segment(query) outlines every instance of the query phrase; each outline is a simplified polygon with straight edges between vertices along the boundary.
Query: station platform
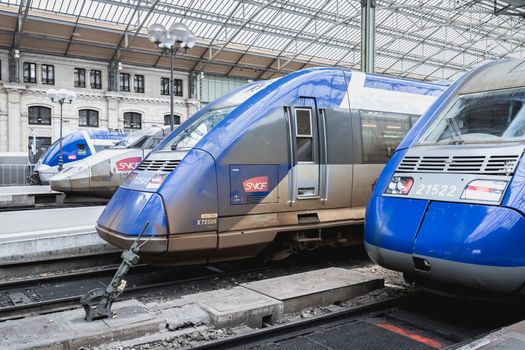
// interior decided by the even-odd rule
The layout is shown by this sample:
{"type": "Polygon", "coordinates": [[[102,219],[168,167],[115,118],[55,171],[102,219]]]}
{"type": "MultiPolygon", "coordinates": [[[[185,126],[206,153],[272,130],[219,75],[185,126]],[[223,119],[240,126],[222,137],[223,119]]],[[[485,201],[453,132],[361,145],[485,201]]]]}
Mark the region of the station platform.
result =
{"type": "Polygon", "coordinates": [[[50,185],[41,185],[39,186],[36,185],[32,186],[16,186],[0,187],[0,208],[32,207],[39,205],[47,205],[52,204],[59,205],[64,202],[65,195],[61,192],[51,190],[50,185]]]}
{"type": "Polygon", "coordinates": [[[56,260],[74,257],[94,255],[117,251],[118,250],[101,239],[96,232],[94,226],[105,206],[90,206],[88,207],[62,208],[0,212],[0,267],[2,266],[47,260],[51,259],[56,260]]]}
{"type": "Polygon", "coordinates": [[[454,350],[521,350],[525,349],[525,320],[491,333],[470,343],[457,348],[454,350]]]}

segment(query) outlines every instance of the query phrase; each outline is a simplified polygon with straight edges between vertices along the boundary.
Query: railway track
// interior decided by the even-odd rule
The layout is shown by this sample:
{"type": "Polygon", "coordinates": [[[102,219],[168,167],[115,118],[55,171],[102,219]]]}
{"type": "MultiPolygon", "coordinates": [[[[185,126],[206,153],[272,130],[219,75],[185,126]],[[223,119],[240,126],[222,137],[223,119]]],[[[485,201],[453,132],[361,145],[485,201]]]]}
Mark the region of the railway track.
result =
{"type": "MultiPolygon", "coordinates": [[[[6,283],[0,287],[0,322],[34,315],[60,311],[76,308],[80,308],[79,298],[91,289],[105,287],[109,284],[118,266],[109,266],[105,268],[66,274],[62,276],[44,277],[39,277],[13,282],[6,283]]],[[[145,265],[140,265],[133,268],[126,278],[128,285],[125,292],[118,300],[123,300],[140,296],[143,291],[147,290],[151,292],[165,288],[180,287],[218,278],[225,278],[263,271],[270,268],[266,266],[253,266],[249,268],[241,269],[224,270],[215,266],[205,266],[170,268],[162,268],[145,265]]]]}
{"type": "MultiPolygon", "coordinates": [[[[332,266],[353,265],[363,266],[369,263],[364,252],[360,248],[350,251],[346,250],[336,251],[332,250],[312,252],[290,258],[281,262],[268,264],[259,259],[254,259],[203,266],[157,267],[145,265],[134,266],[126,278],[127,282],[126,291],[122,294],[120,300],[131,298],[149,298],[153,295],[173,297],[204,291],[229,287],[237,284],[262,278],[275,277],[332,266]],[[353,255],[354,261],[348,258],[353,255]]],[[[116,263],[99,265],[91,269],[84,269],[80,271],[72,271],[51,275],[37,275],[23,279],[0,282],[0,321],[33,315],[70,309],[80,307],[79,298],[89,290],[100,287],[106,287],[112,278],[121,261],[115,259],[116,263]]]]}
{"type": "MultiPolygon", "coordinates": [[[[211,349],[276,350],[300,349],[317,350],[345,349],[376,350],[416,350],[455,349],[490,332],[523,319],[525,315],[525,307],[516,307],[516,302],[490,302],[455,300],[421,292],[417,292],[362,306],[345,309],[327,314],[284,324],[272,325],[252,332],[201,344],[191,348],[197,350],[211,349]]],[[[151,349],[163,349],[164,347],[151,344],[151,349]]]]}

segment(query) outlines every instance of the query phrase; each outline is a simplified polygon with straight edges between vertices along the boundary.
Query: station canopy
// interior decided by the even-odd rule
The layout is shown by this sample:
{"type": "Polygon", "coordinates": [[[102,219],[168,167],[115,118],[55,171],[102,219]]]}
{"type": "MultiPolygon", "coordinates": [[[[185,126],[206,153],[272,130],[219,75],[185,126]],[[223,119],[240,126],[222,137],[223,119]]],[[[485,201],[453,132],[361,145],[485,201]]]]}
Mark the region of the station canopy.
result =
{"type": "MultiPolygon", "coordinates": [[[[177,70],[223,74],[250,79],[265,79],[280,76],[302,68],[314,66],[334,66],[355,69],[360,69],[360,44],[361,0],[73,0],[0,0],[0,48],[78,58],[84,58],[160,67],[169,67],[169,60],[161,55],[147,37],[147,27],[156,22],[169,27],[175,20],[185,23],[197,36],[198,44],[187,53],[177,54],[175,65],[177,70]]],[[[525,1],[473,0],[377,0],[376,5],[376,72],[430,80],[455,79],[463,72],[482,63],[506,57],[521,58],[524,54],[525,34],[525,1]]]]}

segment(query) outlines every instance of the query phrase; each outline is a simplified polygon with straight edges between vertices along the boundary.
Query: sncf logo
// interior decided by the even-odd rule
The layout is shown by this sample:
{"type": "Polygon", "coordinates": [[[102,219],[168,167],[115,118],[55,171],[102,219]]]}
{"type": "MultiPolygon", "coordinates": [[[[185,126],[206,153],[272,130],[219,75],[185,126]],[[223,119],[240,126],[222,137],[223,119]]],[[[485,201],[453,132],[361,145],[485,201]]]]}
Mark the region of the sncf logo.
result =
{"type": "Polygon", "coordinates": [[[258,176],[260,177],[256,177],[248,179],[244,181],[243,182],[243,187],[245,192],[268,192],[268,177],[266,176],[258,176]]]}
{"type": "Polygon", "coordinates": [[[140,157],[128,157],[130,158],[125,158],[120,160],[116,162],[116,167],[118,171],[130,171],[135,169],[141,161],[143,159],[140,157]]]}

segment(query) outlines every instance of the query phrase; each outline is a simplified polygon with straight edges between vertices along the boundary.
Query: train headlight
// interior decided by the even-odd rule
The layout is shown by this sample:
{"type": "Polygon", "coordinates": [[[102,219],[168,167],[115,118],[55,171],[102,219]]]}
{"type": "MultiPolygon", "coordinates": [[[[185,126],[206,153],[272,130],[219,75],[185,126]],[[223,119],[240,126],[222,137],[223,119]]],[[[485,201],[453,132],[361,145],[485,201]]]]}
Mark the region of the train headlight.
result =
{"type": "Polygon", "coordinates": [[[474,180],[467,184],[460,198],[467,200],[477,200],[484,201],[499,202],[503,195],[508,182],[509,181],[497,180],[481,180],[477,179],[479,180],[474,180]]]}
{"type": "Polygon", "coordinates": [[[394,194],[407,195],[410,191],[413,185],[414,181],[412,177],[393,176],[390,181],[385,192],[387,194],[394,194]]]}

